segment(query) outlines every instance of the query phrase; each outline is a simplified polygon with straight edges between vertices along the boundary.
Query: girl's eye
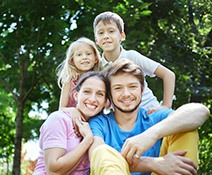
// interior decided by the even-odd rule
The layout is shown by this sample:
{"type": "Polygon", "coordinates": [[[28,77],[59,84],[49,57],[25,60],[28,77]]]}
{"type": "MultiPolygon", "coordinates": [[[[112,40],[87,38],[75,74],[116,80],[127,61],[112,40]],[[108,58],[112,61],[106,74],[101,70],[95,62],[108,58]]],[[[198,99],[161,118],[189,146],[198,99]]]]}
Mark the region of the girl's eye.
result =
{"type": "Polygon", "coordinates": [[[135,85],[131,85],[130,88],[132,89],[136,89],[138,87],[135,85]]]}

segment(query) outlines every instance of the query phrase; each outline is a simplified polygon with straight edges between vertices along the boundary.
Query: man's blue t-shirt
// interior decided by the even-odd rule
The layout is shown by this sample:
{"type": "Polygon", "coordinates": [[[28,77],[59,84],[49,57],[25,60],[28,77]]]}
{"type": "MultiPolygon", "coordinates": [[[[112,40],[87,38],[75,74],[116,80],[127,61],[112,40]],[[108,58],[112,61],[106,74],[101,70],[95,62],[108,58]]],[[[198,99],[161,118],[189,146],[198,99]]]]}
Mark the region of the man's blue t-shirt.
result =
{"type": "MultiPolygon", "coordinates": [[[[137,120],[132,130],[128,131],[123,131],[118,125],[115,119],[114,112],[112,112],[108,115],[104,114],[99,115],[90,119],[89,122],[92,131],[94,136],[98,136],[102,138],[106,144],[114,148],[119,152],[120,152],[124,143],[126,139],[137,135],[143,132],[152,126],[156,124],[167,117],[172,111],[173,110],[162,109],[155,112],[149,115],[146,114],[146,110],[142,108],[139,109],[137,120]]],[[[151,148],[142,154],[142,156],[157,157],[159,156],[160,148],[162,140],[163,139],[159,139],[151,148]]],[[[147,172],[141,172],[143,173],[138,172],[140,173],[130,173],[133,175],[148,175],[151,173],[147,172]]]]}

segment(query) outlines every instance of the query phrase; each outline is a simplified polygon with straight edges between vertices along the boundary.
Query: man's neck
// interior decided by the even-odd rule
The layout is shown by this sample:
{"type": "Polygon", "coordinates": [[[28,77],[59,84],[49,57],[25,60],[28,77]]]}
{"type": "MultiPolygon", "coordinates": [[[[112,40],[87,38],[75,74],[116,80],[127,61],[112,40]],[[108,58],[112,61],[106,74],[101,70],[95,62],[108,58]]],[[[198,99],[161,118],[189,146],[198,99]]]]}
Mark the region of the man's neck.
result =
{"type": "Polygon", "coordinates": [[[132,129],[133,129],[135,123],[136,123],[138,112],[138,110],[136,110],[130,113],[122,112],[118,110],[115,110],[115,118],[117,123],[122,130],[128,131],[132,129]]]}
{"type": "Polygon", "coordinates": [[[103,52],[103,56],[108,62],[112,61],[113,62],[118,58],[121,52],[121,47],[119,48],[115,49],[117,50],[103,52]]]}

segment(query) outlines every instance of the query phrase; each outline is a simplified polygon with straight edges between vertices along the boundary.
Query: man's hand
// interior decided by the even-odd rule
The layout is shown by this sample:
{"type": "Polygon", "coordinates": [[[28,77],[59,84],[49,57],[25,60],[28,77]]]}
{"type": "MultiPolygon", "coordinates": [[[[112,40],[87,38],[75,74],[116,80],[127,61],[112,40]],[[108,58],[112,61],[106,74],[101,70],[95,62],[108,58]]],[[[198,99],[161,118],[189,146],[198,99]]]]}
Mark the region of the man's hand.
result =
{"type": "Polygon", "coordinates": [[[160,175],[196,175],[197,173],[197,167],[195,163],[190,159],[183,156],[188,152],[184,150],[179,150],[181,151],[177,151],[168,154],[163,157],[156,158],[154,163],[153,166],[154,172],[160,175]]]}
{"type": "Polygon", "coordinates": [[[143,153],[154,145],[154,144],[158,139],[156,135],[152,132],[151,133],[146,131],[143,133],[133,137],[127,139],[124,144],[121,151],[122,156],[125,158],[130,166],[136,166],[138,162],[140,157],[143,153]]]}

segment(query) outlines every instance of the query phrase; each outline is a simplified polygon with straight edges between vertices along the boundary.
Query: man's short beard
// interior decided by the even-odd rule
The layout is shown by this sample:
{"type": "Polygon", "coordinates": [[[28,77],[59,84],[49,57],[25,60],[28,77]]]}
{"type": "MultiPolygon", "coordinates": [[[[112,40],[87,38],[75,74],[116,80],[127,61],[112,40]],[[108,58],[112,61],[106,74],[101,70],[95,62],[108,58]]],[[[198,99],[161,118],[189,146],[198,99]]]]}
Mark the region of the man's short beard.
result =
{"type": "Polygon", "coordinates": [[[124,113],[131,113],[138,109],[139,106],[141,102],[141,99],[140,101],[133,109],[127,110],[123,109],[119,107],[115,104],[113,102],[114,107],[120,111],[124,113]]]}

